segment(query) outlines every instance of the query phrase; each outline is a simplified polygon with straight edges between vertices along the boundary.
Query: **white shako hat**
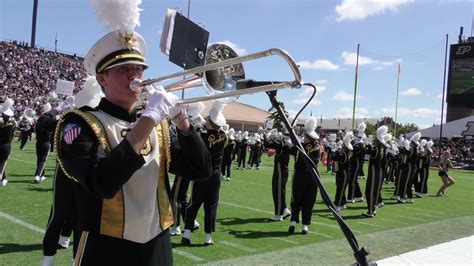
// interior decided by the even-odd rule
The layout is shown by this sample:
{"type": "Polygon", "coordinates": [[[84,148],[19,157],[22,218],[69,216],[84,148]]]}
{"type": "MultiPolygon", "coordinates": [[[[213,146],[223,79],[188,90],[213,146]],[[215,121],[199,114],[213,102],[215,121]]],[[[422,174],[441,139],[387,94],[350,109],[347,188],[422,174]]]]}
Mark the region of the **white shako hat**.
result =
{"type": "Polygon", "coordinates": [[[319,135],[315,132],[315,130],[317,126],[317,121],[315,117],[309,117],[305,122],[305,126],[304,124],[305,130],[305,134],[307,135],[314,140],[318,140],[319,139],[319,135]]]}
{"type": "Polygon", "coordinates": [[[2,113],[7,116],[12,117],[14,114],[12,107],[14,105],[14,101],[12,99],[8,98],[2,103],[0,103],[0,113],[2,113]]]}
{"type": "Polygon", "coordinates": [[[209,111],[209,118],[212,123],[219,127],[223,127],[226,123],[226,120],[222,112],[225,106],[226,105],[218,101],[214,101],[212,104],[212,107],[209,111]]]}
{"type": "Polygon", "coordinates": [[[235,138],[235,130],[234,128],[230,128],[228,132],[229,138],[230,140],[234,140],[235,138]]]}
{"type": "Polygon", "coordinates": [[[376,132],[376,137],[379,142],[383,144],[383,145],[388,147],[388,144],[385,139],[385,135],[388,134],[388,127],[384,125],[378,128],[376,132]]]}
{"type": "Polygon", "coordinates": [[[353,135],[352,131],[350,131],[346,133],[343,138],[343,143],[348,150],[353,150],[353,145],[352,147],[351,140],[353,139],[353,135]]]}
{"type": "Polygon", "coordinates": [[[410,141],[416,144],[417,145],[419,145],[419,141],[421,137],[421,133],[419,132],[415,133],[410,139],[410,141]]]}
{"type": "Polygon", "coordinates": [[[100,73],[115,66],[127,64],[135,64],[142,65],[148,68],[148,66],[145,62],[147,47],[145,41],[141,35],[136,32],[126,34],[118,31],[113,31],[104,36],[94,44],[87,54],[84,60],[84,66],[88,74],[94,76],[98,73],[100,73]]]}
{"type": "Polygon", "coordinates": [[[433,153],[432,147],[434,144],[433,140],[429,140],[426,144],[426,149],[431,153],[433,153]]]}
{"type": "Polygon", "coordinates": [[[364,122],[362,122],[358,125],[357,132],[358,130],[357,135],[357,137],[362,138],[363,138],[367,135],[365,135],[366,125],[364,122]]]}
{"type": "Polygon", "coordinates": [[[146,44],[142,36],[135,31],[135,27],[140,25],[139,17],[141,9],[139,7],[141,0],[114,1],[90,0],[96,12],[98,18],[109,32],[94,44],[87,54],[84,60],[84,66],[88,74],[94,76],[114,66],[126,64],[136,64],[148,67],[145,61],[147,49],[146,44]]]}

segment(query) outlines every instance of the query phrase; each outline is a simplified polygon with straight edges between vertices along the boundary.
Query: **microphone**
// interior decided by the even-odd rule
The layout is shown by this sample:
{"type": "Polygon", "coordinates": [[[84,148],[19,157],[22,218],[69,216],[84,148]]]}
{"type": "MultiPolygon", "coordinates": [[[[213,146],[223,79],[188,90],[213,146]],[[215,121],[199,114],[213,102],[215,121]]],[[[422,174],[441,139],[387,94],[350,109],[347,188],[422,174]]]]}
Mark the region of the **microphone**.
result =
{"type": "Polygon", "coordinates": [[[249,79],[244,79],[236,81],[236,90],[248,89],[250,88],[268,85],[281,83],[282,82],[270,81],[257,81],[249,79]]]}

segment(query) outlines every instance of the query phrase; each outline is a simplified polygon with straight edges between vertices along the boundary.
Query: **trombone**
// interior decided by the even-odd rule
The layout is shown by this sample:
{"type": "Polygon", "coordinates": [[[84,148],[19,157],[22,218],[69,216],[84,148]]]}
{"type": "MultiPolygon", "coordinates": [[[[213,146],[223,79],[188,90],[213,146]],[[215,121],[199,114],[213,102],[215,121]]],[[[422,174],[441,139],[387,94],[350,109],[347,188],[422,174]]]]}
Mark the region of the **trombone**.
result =
{"type": "Polygon", "coordinates": [[[197,102],[238,96],[246,94],[277,90],[285,88],[299,88],[302,86],[301,75],[297,65],[291,57],[286,51],[275,48],[244,56],[238,57],[234,50],[225,44],[213,44],[207,49],[206,54],[205,65],[153,79],[148,79],[143,81],[135,80],[130,83],[129,88],[134,91],[141,87],[149,86],[155,83],[187,75],[201,74],[204,77],[197,76],[186,80],[180,81],[164,87],[167,92],[195,87],[202,86],[209,90],[212,94],[205,96],[195,97],[181,100],[179,104],[185,104],[197,102]],[[294,81],[281,81],[259,82],[244,80],[245,74],[241,63],[269,56],[279,56],[284,59],[291,69],[294,76],[294,81]]]}

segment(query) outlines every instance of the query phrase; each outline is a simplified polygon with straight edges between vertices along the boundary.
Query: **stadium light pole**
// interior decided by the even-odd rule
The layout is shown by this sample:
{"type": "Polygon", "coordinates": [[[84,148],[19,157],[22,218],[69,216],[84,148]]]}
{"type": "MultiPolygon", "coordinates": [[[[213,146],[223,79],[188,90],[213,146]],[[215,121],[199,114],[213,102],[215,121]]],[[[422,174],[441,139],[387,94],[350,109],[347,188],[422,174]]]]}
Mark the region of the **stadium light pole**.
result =
{"type": "Polygon", "coordinates": [[[357,56],[356,60],[355,77],[354,93],[353,100],[353,105],[352,122],[352,130],[354,133],[355,123],[355,113],[356,99],[357,89],[358,71],[359,51],[360,43],[357,46],[357,56]]]}
{"type": "Polygon", "coordinates": [[[36,27],[37,12],[38,6],[38,1],[40,0],[34,0],[33,11],[32,18],[32,22],[31,39],[31,47],[33,48],[35,47],[35,43],[36,27]]]}
{"type": "Polygon", "coordinates": [[[446,34],[445,54],[444,69],[443,85],[442,100],[441,116],[440,121],[440,132],[439,141],[441,142],[442,137],[443,125],[444,107],[445,96],[446,82],[446,70],[447,60],[448,42],[448,34],[446,34]]]}

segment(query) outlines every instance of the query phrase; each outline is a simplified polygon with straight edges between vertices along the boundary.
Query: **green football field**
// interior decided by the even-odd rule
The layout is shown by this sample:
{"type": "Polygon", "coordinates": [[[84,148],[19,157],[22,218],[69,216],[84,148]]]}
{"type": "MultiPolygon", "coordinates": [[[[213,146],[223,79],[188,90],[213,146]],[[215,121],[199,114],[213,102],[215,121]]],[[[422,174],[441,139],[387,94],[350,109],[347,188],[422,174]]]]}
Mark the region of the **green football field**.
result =
{"type": "MultiPolygon", "coordinates": [[[[352,251],[332,214],[322,202],[319,196],[315,208],[309,234],[305,235],[300,234],[301,224],[297,225],[297,234],[289,235],[287,231],[289,223],[288,219],[278,222],[269,222],[268,218],[273,215],[273,204],[271,190],[271,180],[273,159],[263,155],[263,166],[258,170],[233,170],[232,182],[222,181],[216,232],[212,235],[215,245],[207,247],[203,245],[204,240],[202,207],[198,215],[201,228],[192,235],[192,246],[187,247],[181,246],[179,236],[172,237],[175,265],[208,264],[231,265],[293,264],[322,265],[346,265],[354,262],[352,251]]],[[[433,197],[441,184],[436,169],[431,169],[429,181],[429,198],[415,199],[415,204],[398,204],[390,198],[393,192],[393,184],[386,184],[383,188],[384,208],[378,209],[376,219],[364,218],[360,214],[366,211],[365,203],[348,204],[348,209],[342,211],[343,218],[352,230],[360,245],[368,247],[371,251],[369,259],[376,260],[460,238],[473,235],[474,227],[474,171],[454,170],[449,172],[455,178],[456,184],[446,190],[446,197],[433,197]]],[[[42,239],[49,214],[52,197],[53,172],[55,165],[54,154],[50,155],[46,171],[47,180],[40,184],[33,183],[36,160],[34,142],[28,142],[25,151],[20,151],[18,142],[14,140],[12,153],[7,165],[8,185],[0,188],[0,265],[39,265],[42,258],[42,239]]],[[[332,198],[335,192],[334,175],[327,174],[321,167],[321,179],[332,198]]],[[[65,250],[60,250],[55,258],[56,265],[71,265],[72,248],[65,250]]],[[[290,180],[287,186],[287,201],[288,205],[291,198],[290,180]]],[[[359,180],[362,190],[365,186],[365,180],[359,180]]]]}

